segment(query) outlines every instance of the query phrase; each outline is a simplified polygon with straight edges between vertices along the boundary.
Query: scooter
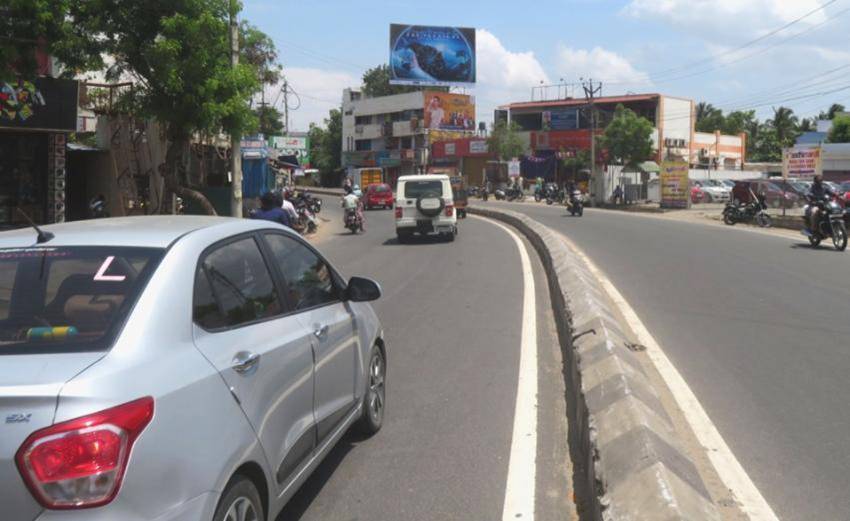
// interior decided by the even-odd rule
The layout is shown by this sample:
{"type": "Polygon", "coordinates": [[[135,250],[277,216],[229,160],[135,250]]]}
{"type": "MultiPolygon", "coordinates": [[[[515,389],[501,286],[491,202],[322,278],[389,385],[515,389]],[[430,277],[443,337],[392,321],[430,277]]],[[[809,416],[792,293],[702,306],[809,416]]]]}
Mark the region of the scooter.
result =
{"type": "Polygon", "coordinates": [[[583,206],[582,195],[579,190],[575,190],[571,192],[569,200],[567,204],[569,211],[572,216],[577,216],[581,217],[583,214],[583,206]]]}

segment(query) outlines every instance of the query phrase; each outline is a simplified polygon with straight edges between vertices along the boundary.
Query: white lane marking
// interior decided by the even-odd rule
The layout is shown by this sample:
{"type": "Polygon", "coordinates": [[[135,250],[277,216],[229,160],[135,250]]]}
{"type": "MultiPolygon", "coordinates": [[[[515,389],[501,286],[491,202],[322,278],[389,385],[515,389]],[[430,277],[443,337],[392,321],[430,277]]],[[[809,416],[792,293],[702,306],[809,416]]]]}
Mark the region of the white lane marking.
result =
{"type": "Polygon", "coordinates": [[[537,450],[538,371],[537,350],[536,295],[534,279],[530,259],[524,244],[518,235],[511,229],[497,222],[476,216],[471,216],[477,219],[484,220],[504,230],[515,242],[520,254],[524,286],[519,373],[510,455],[502,519],[504,521],[533,521],[535,516],[536,462],[537,450]]]}
{"type": "Polygon", "coordinates": [[[724,484],[733,495],[743,511],[751,520],[778,521],[778,518],[732,452],[688,385],[639,318],[637,314],[604,273],[568,238],[561,234],[564,239],[584,261],[618,308],[637,336],[639,343],[645,346],[647,353],[664,380],[700,443],[705,449],[710,460],[724,484]]]}

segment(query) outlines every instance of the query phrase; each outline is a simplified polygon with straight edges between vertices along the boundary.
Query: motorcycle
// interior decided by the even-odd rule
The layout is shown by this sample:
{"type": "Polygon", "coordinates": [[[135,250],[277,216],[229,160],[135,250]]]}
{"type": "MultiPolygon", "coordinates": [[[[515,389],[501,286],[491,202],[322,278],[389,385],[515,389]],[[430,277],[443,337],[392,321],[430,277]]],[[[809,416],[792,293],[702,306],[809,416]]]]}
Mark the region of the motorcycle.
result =
{"type": "Polygon", "coordinates": [[[566,198],[564,189],[557,189],[549,192],[546,198],[546,204],[551,205],[556,203],[559,204],[563,204],[566,198]]]}
{"type": "Polygon", "coordinates": [[[507,201],[511,202],[516,201],[523,201],[525,198],[525,193],[520,189],[516,187],[511,187],[506,190],[505,194],[507,201]]]}
{"type": "Polygon", "coordinates": [[[302,232],[302,234],[307,234],[316,233],[318,226],[318,220],[304,201],[300,201],[296,203],[295,202],[296,212],[298,216],[297,225],[302,232]]]}
{"type": "Polygon", "coordinates": [[[818,207],[818,222],[812,230],[803,229],[802,233],[807,236],[812,247],[816,247],[825,239],[831,238],[834,246],[838,251],[843,251],[846,249],[848,242],[847,230],[845,222],[845,212],[835,198],[828,200],[816,200],[809,197],[809,204],[818,207]]]}
{"type": "Polygon", "coordinates": [[[759,226],[764,228],[772,226],[772,219],[766,212],[767,206],[765,200],[765,196],[761,194],[757,196],[751,192],[751,201],[743,205],[736,201],[731,201],[727,203],[723,211],[723,222],[728,225],[732,226],[740,222],[746,222],[753,221],[759,226]]]}
{"type": "Polygon", "coordinates": [[[507,197],[507,193],[505,189],[499,188],[494,191],[494,195],[497,201],[498,200],[505,200],[507,197]]]}
{"type": "Polygon", "coordinates": [[[346,209],[344,219],[344,226],[348,229],[355,235],[358,231],[363,231],[363,224],[361,218],[360,218],[356,209],[346,209]]]}
{"type": "Polygon", "coordinates": [[[569,200],[567,204],[571,215],[581,217],[583,214],[583,204],[582,195],[579,190],[575,190],[571,192],[569,200]]]}
{"type": "Polygon", "coordinates": [[[106,218],[111,217],[107,209],[107,204],[106,199],[102,196],[98,196],[90,202],[89,207],[90,218],[106,218]]]}

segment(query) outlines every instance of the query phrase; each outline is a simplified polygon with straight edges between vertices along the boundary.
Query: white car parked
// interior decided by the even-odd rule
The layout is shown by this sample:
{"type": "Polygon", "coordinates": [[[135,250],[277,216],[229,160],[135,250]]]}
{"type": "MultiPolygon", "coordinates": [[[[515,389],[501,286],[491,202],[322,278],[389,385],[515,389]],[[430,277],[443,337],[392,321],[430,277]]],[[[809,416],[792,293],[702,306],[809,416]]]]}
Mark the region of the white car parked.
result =
{"type": "Polygon", "coordinates": [[[699,184],[705,194],[704,202],[708,203],[717,202],[728,202],[731,197],[731,188],[725,184],[718,180],[710,180],[703,179],[694,181],[699,184]]]}
{"type": "Polygon", "coordinates": [[[449,241],[453,241],[458,232],[456,213],[454,207],[453,193],[449,177],[445,175],[416,175],[412,176],[403,176],[398,179],[396,194],[395,216],[398,241],[402,243],[407,241],[416,233],[423,235],[435,233],[445,237],[449,241]]]}

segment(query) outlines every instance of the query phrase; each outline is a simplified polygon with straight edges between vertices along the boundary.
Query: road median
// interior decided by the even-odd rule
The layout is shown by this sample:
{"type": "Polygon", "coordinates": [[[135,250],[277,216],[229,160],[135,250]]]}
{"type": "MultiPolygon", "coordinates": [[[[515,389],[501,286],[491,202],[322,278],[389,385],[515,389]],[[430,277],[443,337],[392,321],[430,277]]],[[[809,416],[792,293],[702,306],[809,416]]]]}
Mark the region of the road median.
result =
{"type": "Polygon", "coordinates": [[[575,475],[577,495],[587,497],[582,512],[587,518],[605,520],[682,519],[717,520],[720,516],[694,462],[688,455],[669,415],[638,357],[641,348],[630,343],[626,333],[628,325],[622,322],[609,298],[581,256],[556,232],[521,213],[499,209],[470,207],[468,212],[509,224],[524,234],[538,253],[547,275],[558,334],[564,353],[570,435],[574,462],[581,475],[575,475]]]}

